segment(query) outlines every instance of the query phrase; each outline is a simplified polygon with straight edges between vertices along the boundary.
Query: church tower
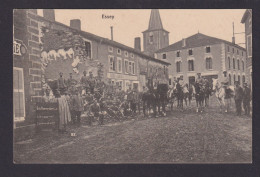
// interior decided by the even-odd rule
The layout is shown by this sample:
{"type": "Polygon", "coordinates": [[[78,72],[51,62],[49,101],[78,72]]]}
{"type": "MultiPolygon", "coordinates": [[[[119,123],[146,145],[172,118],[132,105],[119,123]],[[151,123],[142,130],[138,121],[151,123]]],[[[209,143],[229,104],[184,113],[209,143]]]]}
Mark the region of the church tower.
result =
{"type": "Polygon", "coordinates": [[[149,54],[147,55],[153,56],[155,51],[156,51],[169,45],[169,32],[163,29],[163,27],[159,12],[159,10],[157,9],[152,9],[151,12],[148,29],[143,32],[143,45],[144,53],[149,54]]]}

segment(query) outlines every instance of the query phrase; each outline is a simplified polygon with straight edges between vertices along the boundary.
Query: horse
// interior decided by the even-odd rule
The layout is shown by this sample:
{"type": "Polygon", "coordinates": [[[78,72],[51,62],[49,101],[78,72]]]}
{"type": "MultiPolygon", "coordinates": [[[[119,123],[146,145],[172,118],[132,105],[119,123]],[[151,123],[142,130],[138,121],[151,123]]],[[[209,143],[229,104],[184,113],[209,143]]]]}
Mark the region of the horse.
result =
{"type": "Polygon", "coordinates": [[[187,104],[187,100],[189,100],[189,107],[191,102],[190,95],[191,94],[188,87],[188,84],[185,84],[183,88],[183,98],[185,102],[186,108],[188,105],[187,104]]]}
{"type": "Polygon", "coordinates": [[[205,93],[204,91],[205,95],[204,99],[205,105],[205,107],[208,107],[209,105],[209,98],[212,94],[212,88],[209,83],[206,83],[205,86],[205,93]]]}
{"type": "Polygon", "coordinates": [[[227,89],[227,91],[225,91],[225,89],[222,84],[220,84],[218,79],[213,79],[213,87],[212,89],[215,93],[215,95],[217,99],[220,106],[220,110],[223,111],[222,109],[223,107],[225,108],[225,112],[228,112],[231,106],[231,99],[233,96],[234,91],[234,87],[233,86],[229,86],[227,89]]]}
{"type": "Polygon", "coordinates": [[[194,88],[193,90],[195,91],[195,95],[196,105],[197,109],[196,107],[196,112],[203,112],[204,101],[205,97],[205,91],[203,87],[203,86],[196,82],[195,82],[193,86],[194,88]]]}
{"type": "Polygon", "coordinates": [[[184,95],[182,86],[178,83],[176,85],[176,91],[177,93],[176,94],[178,102],[177,105],[178,108],[183,109],[183,101],[184,95]]]}
{"type": "Polygon", "coordinates": [[[167,95],[168,91],[168,84],[166,84],[160,83],[162,84],[158,84],[157,87],[157,92],[156,96],[158,103],[159,101],[158,108],[158,113],[162,115],[162,116],[166,116],[166,106],[168,101],[167,97],[168,99],[167,95]],[[159,109],[162,108],[162,111],[159,109]]]}
{"type": "Polygon", "coordinates": [[[155,93],[152,89],[148,89],[150,90],[145,91],[142,96],[143,108],[143,112],[144,116],[147,116],[146,111],[148,114],[148,116],[151,112],[151,108],[153,111],[155,117],[156,115],[156,97],[155,93]]]}
{"type": "Polygon", "coordinates": [[[173,106],[175,98],[176,98],[176,92],[177,94],[176,89],[175,87],[171,88],[170,88],[167,93],[167,103],[170,104],[171,108],[171,112],[173,110],[173,106]]]}

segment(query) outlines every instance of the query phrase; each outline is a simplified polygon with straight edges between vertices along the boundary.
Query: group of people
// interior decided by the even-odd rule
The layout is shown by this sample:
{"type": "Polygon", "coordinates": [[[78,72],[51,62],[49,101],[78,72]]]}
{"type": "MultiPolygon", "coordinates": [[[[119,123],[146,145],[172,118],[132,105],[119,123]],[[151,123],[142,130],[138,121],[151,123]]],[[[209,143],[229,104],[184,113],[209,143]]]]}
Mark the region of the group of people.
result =
{"type": "MultiPolygon", "coordinates": [[[[137,88],[132,88],[130,84],[126,91],[123,90],[121,85],[116,84],[109,79],[107,84],[99,78],[93,76],[92,72],[90,71],[88,77],[86,70],[79,81],[75,80],[71,72],[68,79],[63,78],[63,73],[59,73],[59,77],[57,80],[57,87],[56,89],[60,96],[64,96],[66,99],[70,110],[72,123],[80,125],[82,113],[86,113],[90,126],[95,118],[97,118],[98,122],[102,125],[107,114],[111,114],[116,117],[118,114],[118,119],[136,115],[137,113],[141,114],[141,107],[143,107],[143,113],[145,114],[143,97],[144,93],[149,92],[149,86],[144,86],[142,92],[139,92],[137,88]]],[[[209,88],[212,92],[212,84],[205,78],[201,78],[201,73],[197,73],[197,78],[194,84],[188,84],[183,82],[183,75],[173,81],[174,88],[178,94],[182,93],[182,98],[179,94],[177,98],[178,102],[178,107],[182,107],[183,98],[187,104],[186,99],[188,98],[189,102],[189,106],[195,91],[194,85],[197,85],[201,88],[209,88]]],[[[250,111],[251,91],[245,82],[243,89],[236,80],[235,83],[235,89],[234,98],[236,106],[237,115],[241,115],[242,109],[242,103],[243,103],[245,114],[249,115],[250,111]]],[[[226,72],[224,72],[224,78],[221,82],[224,88],[228,88],[228,81],[226,78],[226,72]]],[[[46,102],[51,91],[47,89],[45,94],[46,102]]]]}

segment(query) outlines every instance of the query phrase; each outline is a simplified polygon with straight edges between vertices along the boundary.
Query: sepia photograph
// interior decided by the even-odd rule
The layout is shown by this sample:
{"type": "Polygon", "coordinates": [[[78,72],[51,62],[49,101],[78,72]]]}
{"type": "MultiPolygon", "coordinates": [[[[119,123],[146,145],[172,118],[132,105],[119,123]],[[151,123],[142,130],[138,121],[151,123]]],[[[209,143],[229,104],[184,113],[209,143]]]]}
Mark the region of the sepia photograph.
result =
{"type": "Polygon", "coordinates": [[[252,163],[252,42],[252,9],[13,9],[13,164],[176,164],[243,164],[252,163]]]}

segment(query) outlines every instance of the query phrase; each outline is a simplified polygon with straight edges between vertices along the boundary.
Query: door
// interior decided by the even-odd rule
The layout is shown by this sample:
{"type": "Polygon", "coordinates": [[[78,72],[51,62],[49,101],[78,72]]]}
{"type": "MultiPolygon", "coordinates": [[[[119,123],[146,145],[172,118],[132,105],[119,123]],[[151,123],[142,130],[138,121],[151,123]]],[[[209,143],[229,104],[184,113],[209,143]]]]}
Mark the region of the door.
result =
{"type": "Polygon", "coordinates": [[[13,70],[13,103],[14,117],[14,121],[21,121],[25,119],[25,108],[24,83],[23,68],[18,68],[14,67],[13,70]]]}

